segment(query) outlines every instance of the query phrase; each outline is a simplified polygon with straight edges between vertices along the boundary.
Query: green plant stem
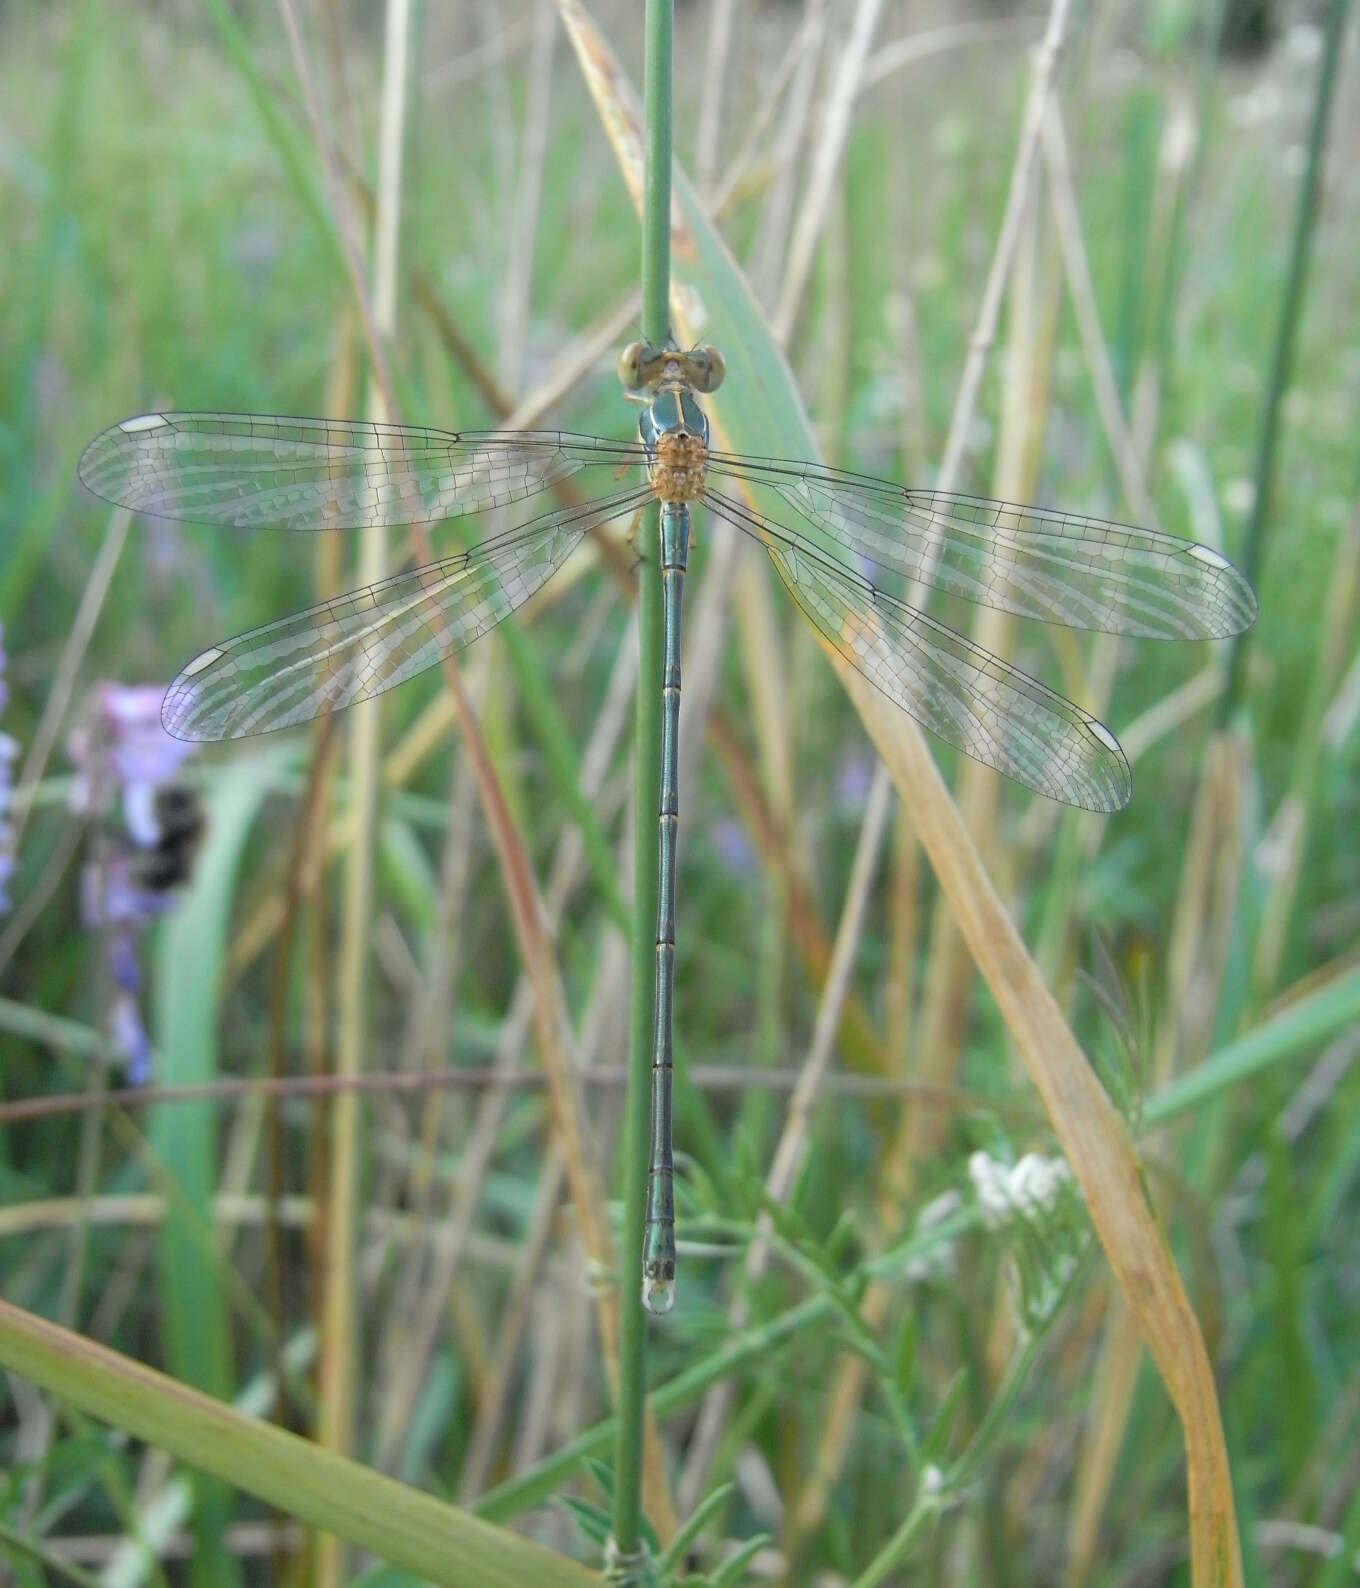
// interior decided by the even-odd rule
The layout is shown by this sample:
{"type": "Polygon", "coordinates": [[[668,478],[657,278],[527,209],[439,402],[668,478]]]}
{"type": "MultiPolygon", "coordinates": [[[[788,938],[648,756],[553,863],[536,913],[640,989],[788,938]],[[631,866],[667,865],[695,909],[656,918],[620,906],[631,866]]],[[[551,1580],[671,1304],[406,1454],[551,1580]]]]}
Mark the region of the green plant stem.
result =
{"type": "Polygon", "coordinates": [[[99,1579],[87,1573],[48,1549],[41,1540],[0,1522],[0,1546],[5,1546],[7,1551],[27,1557],[36,1562],[56,1580],[76,1584],[78,1588],[100,1588],[99,1579]]]}
{"type": "MultiPolygon", "coordinates": [[[[738,1373],[750,1363],[768,1361],[776,1349],[811,1325],[834,1315],[834,1302],[826,1290],[819,1291],[769,1321],[750,1327],[654,1390],[651,1403],[656,1416],[666,1416],[695,1402],[713,1383],[738,1373]]],[[[472,1508],[474,1513],[490,1521],[509,1520],[546,1498],[581,1462],[606,1450],[618,1427],[614,1420],[597,1424],[523,1473],[484,1493],[472,1508]]],[[[845,1279],[848,1285],[858,1278],[889,1278],[900,1274],[909,1260],[947,1244],[980,1227],[982,1217],[974,1205],[924,1230],[916,1229],[895,1246],[864,1263],[845,1279]]]]}
{"type": "Polygon", "coordinates": [[[225,1403],[0,1300],[0,1365],[58,1396],[61,1400],[257,1497],[304,1522],[314,1524],[429,1581],[458,1588],[571,1588],[599,1582],[598,1577],[575,1563],[274,1426],[240,1413],[225,1403]]]}
{"type": "MultiPolygon", "coordinates": [[[[658,859],[657,807],[660,777],[660,684],[662,665],[662,604],[658,507],[647,510],[641,531],[638,608],[639,659],[634,767],[634,886],[628,1099],[624,1157],[624,1216],[620,1257],[620,1364],[613,1525],[614,1544],[625,1558],[638,1550],[645,1390],[645,1318],[642,1306],[642,1257],[648,1165],[658,859]]],[[[641,267],[643,336],[648,342],[663,343],[669,330],[669,257],[671,186],[671,89],[673,0],[647,0],[644,74],[645,156],[641,267]]]]}
{"type": "MultiPolygon", "coordinates": [[[[1299,195],[1287,279],[1277,330],[1257,456],[1254,497],[1240,564],[1247,578],[1258,588],[1265,524],[1269,508],[1277,447],[1279,410],[1292,365],[1294,341],[1306,283],[1312,236],[1318,208],[1323,162],[1335,82],[1340,61],[1349,0],[1331,0],[1324,49],[1319,67],[1306,166],[1299,195]]],[[[1228,722],[1240,706],[1244,683],[1247,634],[1237,634],[1232,643],[1228,684],[1220,703],[1220,726],[1228,722]]]]}

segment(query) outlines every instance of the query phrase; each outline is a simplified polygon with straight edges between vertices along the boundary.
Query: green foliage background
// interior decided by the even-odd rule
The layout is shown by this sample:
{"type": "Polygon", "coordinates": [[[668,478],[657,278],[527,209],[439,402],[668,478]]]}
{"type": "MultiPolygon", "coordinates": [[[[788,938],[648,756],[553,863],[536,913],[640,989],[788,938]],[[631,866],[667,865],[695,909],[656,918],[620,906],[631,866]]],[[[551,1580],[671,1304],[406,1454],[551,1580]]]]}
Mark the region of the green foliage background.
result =
{"type": "MultiPolygon", "coordinates": [[[[12,695],[2,728],[28,747],[47,700],[109,513],[75,480],[86,440],[117,417],[155,407],[319,413],[331,388],[349,290],[260,103],[314,169],[278,14],[268,5],[12,5],[0,9],[0,616],[12,695]]],[[[1066,1559],[1085,1443],[1101,1410],[1101,1347],[1111,1289],[1078,1217],[1029,1249],[1030,1235],[958,1233],[952,1264],[905,1282],[876,1341],[855,1337],[866,1266],[880,1251],[878,1174],[902,1102],[836,1092],[819,1106],[780,1254],[760,1284],[743,1286],[742,1263],[787,1094],[680,1084],[678,1141],[690,1159],[685,1214],[706,1251],[688,1254],[682,1306],[651,1339],[650,1377],[670,1385],[742,1337],[728,1316],[739,1293],[754,1329],[816,1300],[808,1325],[738,1359],[734,1404],[702,1491],[734,1479],[715,1511],[704,1564],[760,1531],[788,1581],[854,1582],[909,1512],[901,1441],[938,1442],[931,1462],[947,1469],[986,1430],[966,1482],[893,1581],[1057,1581],[1066,1559]],[[826,1391],[847,1348],[870,1356],[873,1378],[831,1490],[832,1503],[807,1537],[789,1516],[826,1440],[826,1391]],[[1013,1385],[996,1360],[1013,1294],[1034,1336],[1013,1385]],[[1061,1298],[1034,1312],[1034,1294],[1062,1270],[1061,1298]]],[[[1261,55],[1214,59],[1201,22],[1176,6],[1078,8],[1060,78],[1100,318],[1127,407],[1153,367],[1163,390],[1148,476],[1164,526],[1240,553],[1316,78],[1318,20],[1302,9],[1278,17],[1278,35],[1261,55]],[[1167,256],[1154,225],[1180,123],[1199,128],[1184,174],[1181,253],[1167,256]]],[[[1255,1081],[1221,1085],[1146,1151],[1150,1180],[1217,1367],[1248,1574],[1256,1582],[1340,1582],[1318,1539],[1360,1543],[1360,1078],[1353,1029],[1289,1041],[1255,1081]]],[[[1355,972],[1359,849],[1354,607],[1324,634],[1342,552],[1360,534],[1360,135],[1353,29],[1344,58],[1251,637],[1238,932],[1226,963],[1185,995],[1208,1003],[1214,1050],[1355,972]],[[1305,837],[1282,959],[1267,984],[1250,979],[1255,912],[1277,879],[1281,826],[1271,826],[1306,777],[1305,837]],[[1350,681],[1325,680],[1335,734],[1306,730],[1326,638],[1350,681]]],[[[229,1400],[300,1352],[287,1420],[310,1431],[316,1254],[295,1230],[279,1314],[262,1220],[211,1233],[214,1195],[268,1185],[260,1104],[166,1105],[0,1125],[0,1294],[229,1400]],[[116,1198],[167,1192],[163,1221],[118,1212],[116,1198]]],[[[999,34],[888,76],[858,106],[791,361],[828,460],[876,474],[926,471],[941,451],[1015,152],[1027,58],[1011,12],[968,14],[999,34]]],[[[412,291],[419,271],[512,403],[532,390],[567,344],[625,296],[637,273],[636,218],[570,51],[558,45],[527,305],[502,304],[522,175],[531,11],[423,8],[413,81],[400,249],[406,269],[393,354],[408,419],[478,429],[495,423],[412,291]],[[509,53],[469,72],[447,66],[511,29],[509,53]],[[522,330],[522,357],[504,367],[503,314],[522,330]]],[[[794,870],[806,872],[813,908],[834,933],[862,815],[870,760],[862,729],[794,611],[778,604],[773,652],[756,649],[748,629],[729,627],[718,697],[757,762],[751,669],[778,669],[798,795],[783,865],[763,866],[727,769],[704,753],[685,829],[677,987],[682,1062],[795,1070],[806,1053],[819,1001],[785,915],[794,870]]],[[[996,806],[998,866],[1031,945],[1062,915],[1068,944],[1053,967],[1086,1050],[1131,1113],[1158,1033],[1204,1009],[1169,1006],[1168,966],[1210,736],[1208,708],[1153,744],[1136,768],[1134,800],[1072,879],[1066,829],[1008,786],[996,806]]],[[[252,909],[279,884],[311,741],[274,746],[244,768],[215,752],[194,763],[211,815],[207,851],[181,909],[146,946],[161,1079],[260,1076],[269,1070],[272,950],[242,971],[227,957],[252,909]]],[[[461,948],[443,1066],[489,1063],[520,970],[494,859],[475,802],[458,800],[460,756],[451,732],[383,800],[371,1068],[402,1063],[412,1003],[439,945],[441,866],[455,820],[476,823],[456,910],[461,948]]],[[[69,721],[98,679],[157,682],[216,636],[231,634],[315,599],[315,551],[299,537],[246,539],[165,523],[134,523],[76,679],[69,721]]],[[[11,892],[46,899],[0,967],[0,1099],[83,1091],[113,1057],[93,1036],[104,1025],[100,946],[79,924],[78,865],[90,842],[67,811],[59,746],[40,784],[11,892]]],[[[398,1477],[452,1499],[460,1479],[553,1132],[537,1091],[512,1093],[425,1391],[391,1464],[398,1477]]],[[[578,1508],[541,1507],[520,1524],[557,1548],[595,1560],[591,1520],[609,1475],[536,1463],[609,1414],[587,1285],[568,1207],[553,1226],[491,1476],[578,1508]]],[[[156,1534],[166,1480],[139,1448],[58,1413],[41,1434],[16,1384],[2,1407],[0,1521],[29,1539],[156,1534]]],[[[476,1098],[455,1094],[436,1118],[416,1104],[365,1103],[361,1367],[372,1370],[396,1306],[405,1247],[374,1230],[412,1220],[427,1240],[451,1216],[476,1098]],[[435,1132],[437,1196],[420,1206],[407,1180],[423,1121],[435,1132]]],[[[1169,1407],[1151,1373],[1139,1372],[1088,1581],[1113,1584],[1182,1580],[1182,1449],[1169,1407]]],[[[964,1016],[957,1082],[964,1100],[899,1208],[903,1229],[941,1192],[971,1204],[968,1156],[1053,1148],[1002,1025],[980,992],[964,1016]]],[[[1095,409],[1072,313],[1060,300],[1038,495],[1079,510],[1127,516],[1095,409]]],[[[588,572],[528,632],[531,656],[582,742],[621,646],[632,643],[624,601],[588,572]]],[[[482,708],[490,749],[540,880],[573,811],[494,639],[482,708]]],[[[261,1550],[225,1529],[261,1514],[217,1486],[185,1487],[173,1527],[196,1527],[194,1565],[145,1563],[102,1581],[307,1581],[308,1557],[283,1533],[261,1550]]],[[[794,35],[799,9],[738,6],[720,147],[735,157],[763,75],[794,35]]],[[[571,1016],[585,1025],[615,905],[593,881],[574,894],[555,941],[571,1016]]],[[[1118,734],[1210,662],[1187,647],[1125,646],[1110,724],[1118,734]]],[[[871,900],[852,987],[873,1032],[885,1032],[894,894],[904,873],[884,865],[871,900]]],[[[381,60],[381,21],[368,7],[341,7],[357,140],[371,176],[381,60]]],[[[676,37],[676,152],[693,157],[709,7],[681,6],[676,37]]],[[[543,422],[627,434],[611,356],[601,357],[543,422]]],[[[291,957],[284,1068],[302,1069],[312,944],[337,932],[339,877],[291,957]]],[[[759,260],[778,169],[755,165],[721,224],[734,253],[759,260]]],[[[988,491],[1006,373],[999,352],[986,380],[961,488],[988,491]]],[[[289,1191],[309,1194],[317,1100],[283,1109],[289,1191]]],[[[388,697],[384,742],[398,744],[441,686],[434,676],[388,697]]],[[[1021,636],[1017,659],[1072,685],[1072,654],[1045,634],[1021,636]]],[[[624,4],[596,14],[639,77],[640,18],[624,4]]],[[[355,1455],[372,1459],[381,1373],[365,1372],[355,1455]]],[[[959,19],[888,4],[880,40],[959,19]]],[[[598,1064],[622,1062],[623,1010],[598,1012],[598,1064]]],[[[660,1422],[676,1468],[692,1433],[692,1396],[660,1422]]],[[[593,1090],[607,1163],[621,1095],[593,1090]]],[[[602,804],[607,836],[627,853],[621,799],[602,804]]],[[[15,1548],[10,1570],[26,1585],[46,1568],[15,1548]]],[[[910,885],[923,923],[936,897],[928,876],[910,885]]],[[[925,983],[930,933],[918,934],[914,980],[925,983]]]]}

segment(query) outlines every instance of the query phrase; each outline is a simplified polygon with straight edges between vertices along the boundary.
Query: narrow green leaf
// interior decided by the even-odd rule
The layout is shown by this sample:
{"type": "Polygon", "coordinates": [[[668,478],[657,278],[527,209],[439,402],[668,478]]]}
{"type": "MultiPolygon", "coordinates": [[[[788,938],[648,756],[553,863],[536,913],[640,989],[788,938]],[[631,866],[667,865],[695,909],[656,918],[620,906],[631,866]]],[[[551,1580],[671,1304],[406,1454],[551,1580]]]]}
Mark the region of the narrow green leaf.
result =
{"type": "Polygon", "coordinates": [[[585,1464],[601,1492],[607,1500],[612,1500],[614,1493],[614,1481],[613,1470],[608,1463],[598,1459],[590,1459],[585,1464]]]}
{"type": "MultiPolygon", "coordinates": [[[[99,1588],[99,1580],[63,1558],[47,1547],[45,1542],[0,1521],[0,1545],[4,1546],[3,1553],[8,1554],[12,1551],[37,1563],[57,1581],[73,1584],[78,1588],[99,1588]]],[[[35,1580],[41,1580],[40,1573],[35,1580]]]]}
{"type": "Polygon", "coordinates": [[[772,1541],[770,1534],[762,1533],[751,1538],[717,1570],[709,1578],[710,1588],[726,1588],[738,1582],[755,1556],[772,1541]]]}
{"type": "Polygon", "coordinates": [[[956,1414],[967,1387],[967,1370],[961,1368],[954,1376],[947,1389],[934,1419],[922,1445],[922,1462],[940,1465],[951,1435],[956,1414]]]}
{"type": "Polygon", "coordinates": [[[1274,1064],[1304,1056],[1344,1027],[1360,1019],[1360,967],[1346,973],[1308,997],[1282,1010],[1276,1017],[1224,1046],[1197,1068],[1181,1076],[1147,1101],[1143,1121],[1149,1126],[1160,1124],[1235,1086],[1240,1086],[1274,1064]]]}
{"type": "MultiPolygon", "coordinates": [[[[155,977],[156,1033],[160,1081],[170,1085],[205,1085],[216,1079],[219,992],[238,864],[249,828],[272,781],[264,764],[274,770],[290,752],[275,748],[263,755],[244,757],[222,768],[205,795],[207,835],[190,886],[158,933],[155,977]]],[[[156,1108],[147,1133],[152,1147],[175,1187],[159,1237],[159,1273],[164,1305],[167,1363],[176,1377],[221,1399],[229,1399],[234,1388],[228,1314],[220,1267],[204,1248],[203,1231],[213,1228],[212,1205],[217,1179],[217,1112],[207,1100],[156,1108]]],[[[198,1483],[194,1522],[198,1541],[193,1567],[198,1583],[231,1584],[241,1580],[235,1559],[221,1546],[231,1502],[219,1484],[198,1483]]]]}
{"type": "Polygon", "coordinates": [[[227,1405],[83,1337],[0,1300],[0,1365],[59,1397],[63,1402],[150,1444],[300,1520],[324,1530],[444,1588],[584,1588],[601,1580],[585,1567],[270,1424],[243,1415],[227,1405]]]}
{"type": "Polygon", "coordinates": [[[553,1502],[573,1518],[584,1537],[590,1542],[602,1548],[611,1535],[612,1523],[609,1513],[597,1506],[571,1496],[557,1496],[553,1502]]]}
{"type": "Polygon", "coordinates": [[[895,1381],[898,1392],[904,1399],[908,1394],[914,1380],[917,1338],[915,1315],[910,1309],[904,1317],[899,1335],[895,1357],[895,1381]]]}
{"type": "Polygon", "coordinates": [[[719,1509],[734,1492],[735,1484],[727,1483],[719,1486],[700,1502],[688,1519],[680,1526],[660,1560],[663,1573],[675,1571],[682,1563],[686,1553],[719,1509]]]}

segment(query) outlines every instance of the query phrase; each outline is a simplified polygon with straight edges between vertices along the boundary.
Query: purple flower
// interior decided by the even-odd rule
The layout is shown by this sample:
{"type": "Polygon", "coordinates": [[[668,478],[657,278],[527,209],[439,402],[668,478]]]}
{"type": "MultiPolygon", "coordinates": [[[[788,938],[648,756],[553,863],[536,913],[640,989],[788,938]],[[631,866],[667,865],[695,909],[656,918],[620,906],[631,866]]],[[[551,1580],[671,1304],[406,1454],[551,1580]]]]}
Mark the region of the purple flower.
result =
{"type": "Polygon", "coordinates": [[[711,831],[714,847],[723,864],[731,873],[745,875],[754,870],[755,857],[745,829],[739,821],[731,817],[724,817],[717,822],[711,831]]]}
{"type": "Polygon", "coordinates": [[[127,1080],[131,1086],[142,1086],[150,1079],[152,1071],[152,1056],[150,1043],[141,1016],[136,997],[129,993],[120,993],[115,999],[110,1017],[110,1028],[114,1041],[123,1053],[127,1080]]]}
{"type": "Polygon", "coordinates": [[[72,808],[84,812],[104,808],[115,793],[126,801],[149,797],[156,787],[170,780],[192,752],[192,746],[167,734],[161,724],[162,687],[154,685],[129,686],[107,682],[97,687],[91,711],[84,722],[71,734],[67,746],[79,773],[71,794],[72,808]]]}
{"type": "Polygon", "coordinates": [[[107,926],[141,926],[162,914],[174,903],[170,896],[147,887],[139,881],[135,856],[124,849],[114,848],[101,862],[89,862],[82,872],[80,888],[81,923],[91,929],[107,926]]]}
{"type": "Polygon", "coordinates": [[[143,929],[173,906],[173,888],[187,877],[202,818],[194,794],[172,782],[193,747],[166,734],[161,724],[162,688],[153,685],[129,686],[109,682],[96,687],[88,712],[67,742],[77,773],[70,799],[72,808],[100,825],[101,838],[82,871],[80,893],[82,923],[100,934],[114,993],[107,1015],[109,1033],[124,1057],[128,1081],[137,1086],[151,1077],[152,1052],[138,1002],[143,980],[137,950],[143,929]]]}
{"type": "Polygon", "coordinates": [[[836,774],[836,796],[838,806],[844,811],[857,811],[862,809],[867,799],[873,775],[874,763],[872,757],[857,751],[848,754],[839,764],[836,774]]]}

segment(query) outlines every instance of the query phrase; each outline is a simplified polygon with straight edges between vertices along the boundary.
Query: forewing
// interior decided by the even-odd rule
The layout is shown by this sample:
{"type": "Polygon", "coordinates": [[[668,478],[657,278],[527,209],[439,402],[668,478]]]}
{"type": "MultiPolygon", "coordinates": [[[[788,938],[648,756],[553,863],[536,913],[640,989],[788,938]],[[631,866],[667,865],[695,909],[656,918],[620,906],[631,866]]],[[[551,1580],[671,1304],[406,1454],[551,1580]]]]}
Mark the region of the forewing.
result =
{"type": "Polygon", "coordinates": [[[1110,732],[1077,706],[932,618],[876,588],[869,579],[801,542],[765,517],[711,489],[703,497],[707,506],[765,545],[779,573],[803,611],[840,654],[895,703],[944,741],[1039,793],[1073,806],[1111,812],[1126,804],[1132,791],[1128,764],[1110,732]]]}
{"type": "Polygon", "coordinates": [[[774,494],[845,553],[868,564],[876,584],[921,580],[971,601],[1031,619],[1146,638],[1200,639],[1227,636],[1250,626],[1258,610],[1251,586],[1235,567],[1214,550],[1166,534],[1087,517],[944,492],[906,489],[888,482],[810,465],[716,455],[709,467],[713,478],[736,477],[774,494]]]}
{"type": "Polygon", "coordinates": [[[153,515],[233,528],[341,529],[435,521],[506,505],[555,486],[592,464],[616,468],[641,467],[645,458],[640,445],[552,431],[459,432],[341,420],[199,413],[141,415],[111,427],[90,442],[79,463],[80,478],[93,493],[111,502],[153,515]]]}
{"type": "Polygon", "coordinates": [[[650,497],[648,488],[636,488],[588,505],[560,509],[466,551],[318,605],[212,647],[189,662],[170,685],[162,709],[162,723],[174,737],[193,740],[230,739],[290,727],[391,689],[479,638],[531,596],[561,564],[586,531],[632,510],[650,497]]]}

